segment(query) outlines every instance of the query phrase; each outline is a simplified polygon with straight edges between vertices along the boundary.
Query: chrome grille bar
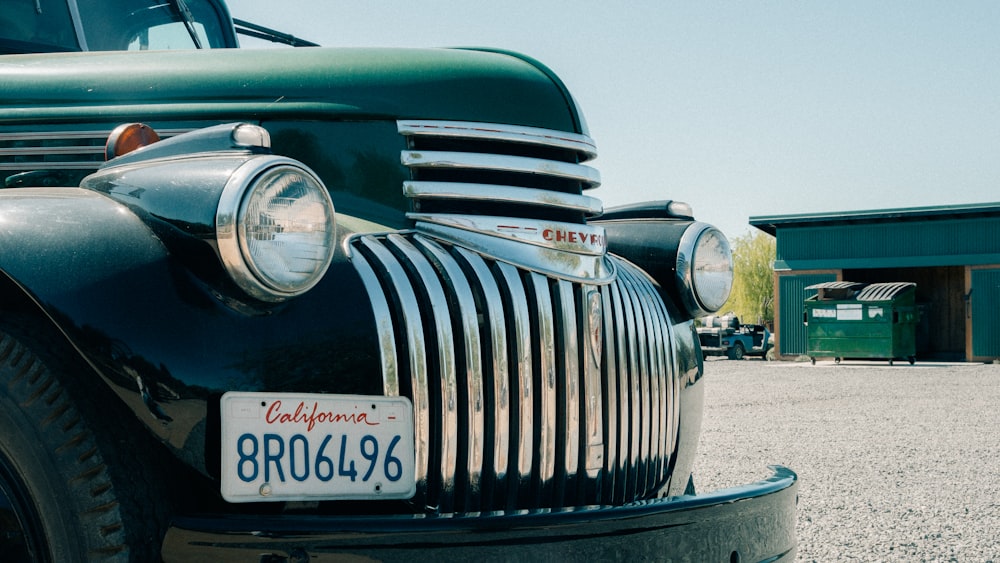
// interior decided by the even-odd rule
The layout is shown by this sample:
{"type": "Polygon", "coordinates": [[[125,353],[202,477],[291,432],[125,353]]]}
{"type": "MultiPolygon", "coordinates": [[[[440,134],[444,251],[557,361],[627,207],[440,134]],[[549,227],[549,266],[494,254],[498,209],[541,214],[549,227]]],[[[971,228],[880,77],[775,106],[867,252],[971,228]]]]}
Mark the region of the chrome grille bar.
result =
{"type": "Polygon", "coordinates": [[[483,465],[492,465],[495,471],[481,473],[483,498],[499,501],[507,497],[506,485],[510,459],[510,432],[497,430],[510,428],[511,424],[509,363],[506,321],[500,290],[485,261],[479,256],[464,249],[456,249],[457,255],[473,272],[482,297],[481,301],[489,328],[491,360],[483,365],[489,365],[488,375],[492,375],[493,385],[492,389],[487,388],[488,395],[484,399],[484,405],[492,405],[493,417],[491,423],[484,428],[483,448],[488,454],[488,444],[493,443],[492,457],[484,461],[483,465]]]}
{"type": "Polygon", "coordinates": [[[535,400],[532,340],[529,308],[526,291],[518,271],[509,264],[498,262],[495,266],[500,275],[500,282],[504,288],[513,322],[514,362],[511,367],[517,371],[509,377],[516,382],[516,397],[510,402],[517,411],[517,416],[513,419],[517,424],[511,430],[511,435],[516,437],[516,472],[517,480],[511,482],[510,502],[506,505],[509,510],[519,506],[527,506],[535,457],[534,441],[535,427],[534,404],[535,400]]]}
{"type": "Polygon", "coordinates": [[[453,182],[407,181],[404,185],[404,195],[415,200],[463,200],[487,203],[512,203],[560,209],[584,213],[589,217],[600,215],[603,211],[603,204],[599,199],[588,196],[569,194],[548,190],[487,184],[480,184],[453,182]]]}
{"type": "Polygon", "coordinates": [[[387,236],[389,244],[405,258],[406,262],[430,303],[430,321],[437,337],[432,350],[436,349],[437,371],[439,387],[431,390],[430,395],[437,398],[436,417],[431,417],[431,426],[441,425],[436,439],[439,460],[434,468],[429,468],[429,473],[437,468],[436,481],[430,480],[430,486],[438,485],[437,495],[439,500],[438,510],[451,513],[454,509],[455,477],[457,469],[458,441],[458,397],[455,340],[452,333],[449,303],[441,282],[428,258],[418,251],[409,240],[397,234],[387,236]]]}
{"type": "MultiPolygon", "coordinates": [[[[456,387],[461,385],[460,379],[465,379],[464,398],[466,420],[464,426],[465,431],[455,438],[455,447],[465,452],[464,456],[466,463],[465,471],[467,476],[465,482],[478,485],[465,492],[466,499],[471,505],[463,506],[461,497],[457,497],[459,510],[463,512],[474,512],[479,510],[479,495],[484,452],[484,411],[482,349],[476,307],[472,290],[456,260],[435,243],[425,237],[418,237],[413,240],[435,264],[438,270],[444,274],[442,281],[448,284],[448,294],[455,297],[458,307],[457,315],[461,324],[460,333],[464,341],[464,362],[461,369],[456,365],[456,387]]],[[[457,388],[460,397],[463,389],[457,388]]]]}
{"type": "Polygon", "coordinates": [[[600,175],[597,170],[585,165],[566,163],[551,160],[529,157],[448,151],[403,151],[401,159],[402,164],[414,169],[425,168],[476,170],[544,175],[551,177],[572,180],[586,184],[587,189],[601,186],[600,175]]]}
{"type": "Polygon", "coordinates": [[[380,341],[394,344],[382,347],[382,369],[398,372],[384,377],[385,393],[399,392],[411,397],[416,411],[418,506],[435,513],[476,514],[620,504],[654,496],[665,486],[676,437],[678,384],[670,357],[671,327],[665,308],[653,285],[638,268],[616,258],[618,278],[602,287],[563,280],[527,270],[419,233],[356,236],[351,243],[351,257],[374,305],[380,341]]]}
{"type": "MultiPolygon", "coordinates": [[[[604,504],[613,505],[623,503],[624,493],[618,494],[618,486],[623,483],[624,459],[622,455],[622,446],[627,438],[627,424],[623,424],[623,413],[627,411],[627,388],[623,385],[625,381],[621,376],[621,370],[618,361],[623,356],[619,353],[624,347],[624,332],[620,314],[620,306],[614,308],[612,299],[616,286],[612,284],[601,288],[601,297],[603,304],[604,341],[603,346],[603,407],[604,466],[607,467],[601,487],[601,498],[604,504]]],[[[615,305],[621,302],[615,301],[615,305]]]]}
{"type": "Polygon", "coordinates": [[[365,286],[371,295],[371,299],[380,349],[385,352],[380,355],[384,394],[388,396],[400,396],[399,375],[398,371],[395,338],[387,298],[379,283],[375,273],[366,260],[356,260],[354,264],[365,286]]]}
{"type": "Polygon", "coordinates": [[[537,445],[538,471],[538,496],[544,506],[551,506],[553,495],[552,488],[556,463],[556,395],[557,391],[556,370],[556,338],[551,297],[549,291],[547,278],[537,273],[530,273],[530,280],[534,298],[534,308],[536,312],[539,348],[537,362],[540,391],[537,400],[538,416],[537,420],[538,430],[537,445]]]}
{"type": "Polygon", "coordinates": [[[397,125],[398,132],[405,136],[421,136],[481,140],[556,147],[579,153],[585,156],[580,160],[589,160],[596,157],[596,147],[592,139],[587,136],[560,131],[502,124],[493,124],[452,121],[400,121],[397,125]]]}
{"type": "Polygon", "coordinates": [[[650,364],[651,354],[648,345],[651,334],[647,312],[641,304],[641,298],[635,286],[634,281],[626,270],[622,274],[627,291],[633,304],[633,312],[635,316],[639,359],[638,368],[637,386],[640,399],[640,436],[637,479],[636,487],[640,490],[649,487],[653,452],[652,448],[655,438],[657,417],[656,412],[657,402],[655,398],[655,375],[650,364]]]}
{"type": "Polygon", "coordinates": [[[606,504],[620,504],[624,498],[625,475],[628,465],[629,448],[628,448],[630,400],[627,379],[627,355],[625,339],[625,323],[617,284],[611,284],[602,288],[602,297],[604,301],[605,339],[605,349],[607,353],[604,366],[604,374],[605,404],[608,421],[605,426],[605,463],[609,470],[605,476],[604,498],[606,504]]]}
{"type": "Polygon", "coordinates": [[[578,312],[572,284],[564,280],[559,280],[556,284],[557,290],[555,300],[558,304],[557,318],[561,340],[562,360],[556,374],[562,391],[558,395],[561,399],[557,409],[557,437],[565,443],[562,449],[563,457],[563,464],[558,474],[556,499],[573,498],[572,494],[579,463],[581,419],[580,400],[581,374],[579,332],[577,325],[578,312]]]}
{"type": "MultiPolygon", "coordinates": [[[[425,484],[423,491],[418,491],[418,495],[427,496],[426,485],[429,476],[430,448],[430,404],[427,368],[425,359],[426,343],[421,315],[415,293],[402,266],[385,245],[373,239],[363,238],[358,242],[372,254],[386,281],[393,289],[394,302],[400,311],[399,330],[405,331],[407,356],[410,375],[410,388],[408,393],[414,408],[415,460],[416,482],[425,484]]],[[[380,288],[372,286],[362,273],[362,280],[366,285],[374,310],[389,310],[389,302],[380,301],[380,288]]],[[[397,329],[383,322],[377,325],[382,332],[379,336],[380,343],[393,338],[397,329]]],[[[398,376],[383,374],[383,381],[390,381],[384,391],[387,396],[394,392],[390,382],[398,381],[398,376]]],[[[363,270],[365,266],[374,272],[365,259],[357,259],[354,263],[363,270]]],[[[382,358],[382,366],[397,365],[396,358],[382,358]]],[[[384,345],[381,349],[383,356],[393,352],[394,346],[387,349],[384,345]]]]}

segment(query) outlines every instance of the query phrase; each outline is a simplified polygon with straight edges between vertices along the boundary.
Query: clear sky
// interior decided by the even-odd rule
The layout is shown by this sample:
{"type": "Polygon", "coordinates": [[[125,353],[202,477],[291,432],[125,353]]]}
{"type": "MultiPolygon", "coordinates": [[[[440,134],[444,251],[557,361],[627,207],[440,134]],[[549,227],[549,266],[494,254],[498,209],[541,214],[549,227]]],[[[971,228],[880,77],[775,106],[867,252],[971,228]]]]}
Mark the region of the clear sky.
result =
{"type": "Polygon", "coordinates": [[[748,216],[992,202],[1000,201],[1000,1],[792,1],[730,2],[507,0],[464,1],[228,0],[233,15],[330,46],[479,46],[515,49],[541,60],[559,74],[581,105],[598,146],[603,186],[593,193],[608,207],[645,200],[670,199],[690,202],[698,219],[718,225],[730,238],[749,233],[748,216]]]}

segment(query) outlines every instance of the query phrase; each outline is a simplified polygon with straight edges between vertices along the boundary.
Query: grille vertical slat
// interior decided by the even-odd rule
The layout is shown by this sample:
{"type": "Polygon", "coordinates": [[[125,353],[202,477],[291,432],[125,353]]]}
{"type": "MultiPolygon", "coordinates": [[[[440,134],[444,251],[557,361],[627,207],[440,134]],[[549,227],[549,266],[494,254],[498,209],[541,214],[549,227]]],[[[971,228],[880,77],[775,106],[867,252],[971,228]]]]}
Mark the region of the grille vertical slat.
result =
{"type": "MultiPolygon", "coordinates": [[[[369,238],[360,238],[360,243],[378,262],[384,272],[387,283],[391,284],[395,301],[401,312],[398,321],[399,330],[405,331],[410,382],[410,398],[414,407],[415,463],[416,482],[426,484],[430,470],[430,403],[427,368],[425,357],[426,344],[421,317],[415,293],[405,271],[390,251],[379,241],[369,238]]],[[[374,302],[380,289],[373,290],[369,285],[370,300],[374,302]]],[[[382,365],[395,365],[395,359],[383,359],[382,365]]],[[[355,256],[355,262],[364,262],[364,253],[355,256]]],[[[382,351],[384,356],[388,352],[384,347],[382,351]]],[[[393,377],[382,376],[384,381],[393,377]]],[[[426,497],[426,486],[422,492],[426,497]]]]}
{"type": "Polygon", "coordinates": [[[557,406],[557,435],[564,443],[561,453],[562,465],[556,473],[556,503],[561,506],[572,495],[575,482],[572,476],[576,475],[579,463],[580,441],[580,389],[581,385],[580,378],[581,370],[579,352],[580,348],[579,335],[577,324],[578,313],[572,284],[564,280],[560,280],[555,284],[556,290],[555,299],[558,322],[562,361],[557,373],[557,394],[559,398],[557,406]]]}
{"type": "Polygon", "coordinates": [[[651,337],[651,326],[647,311],[635,286],[634,280],[626,268],[621,268],[620,274],[632,303],[637,335],[638,374],[641,402],[640,451],[638,465],[637,486],[640,490],[649,488],[653,462],[653,446],[656,437],[657,403],[655,399],[657,392],[656,380],[652,373],[650,362],[649,337],[651,337]]]}
{"type": "Polygon", "coordinates": [[[443,282],[448,284],[449,293],[457,303],[457,314],[461,329],[459,333],[463,342],[455,342],[456,347],[461,345],[464,353],[464,370],[456,366],[457,391],[460,398],[464,379],[465,398],[457,410],[465,412],[465,432],[457,432],[456,447],[466,453],[455,456],[458,464],[465,458],[466,483],[474,486],[466,487],[456,487],[457,505],[462,512],[474,512],[480,509],[480,487],[484,453],[484,406],[481,343],[477,313],[473,292],[457,261],[437,244],[425,237],[418,236],[413,239],[443,275],[443,282]]]}
{"type": "Polygon", "coordinates": [[[380,355],[381,368],[383,376],[383,385],[384,393],[388,396],[400,396],[399,377],[394,329],[391,319],[391,311],[385,294],[380,285],[376,274],[366,259],[359,256],[355,261],[356,268],[364,284],[369,290],[370,298],[376,325],[376,329],[380,348],[386,352],[380,355]]]}
{"type": "MultiPolygon", "coordinates": [[[[514,363],[510,366],[517,371],[510,378],[516,382],[514,406],[517,410],[516,427],[510,430],[516,442],[514,453],[516,457],[516,481],[511,479],[511,488],[517,487],[509,496],[516,507],[524,507],[529,505],[531,492],[532,475],[535,456],[534,443],[535,426],[534,407],[535,395],[534,384],[534,368],[529,307],[525,288],[518,272],[514,267],[504,263],[497,263],[496,267],[510,301],[509,309],[513,320],[514,363]]],[[[513,509],[508,502],[507,509],[513,509]]]]}
{"type": "Polygon", "coordinates": [[[490,468],[484,467],[482,474],[484,498],[486,503],[484,511],[507,497],[506,485],[510,455],[510,433],[506,430],[512,426],[510,401],[511,385],[509,376],[510,365],[508,353],[507,320],[502,303],[500,289],[487,264],[481,257],[464,249],[456,249],[456,253],[472,271],[482,295],[482,305],[488,325],[490,340],[489,380],[493,382],[491,400],[484,401],[485,408],[492,413],[492,421],[484,435],[484,451],[493,443],[490,468]]]}
{"type": "Polygon", "coordinates": [[[420,234],[406,233],[353,238],[352,258],[373,302],[373,312],[391,317],[376,321],[380,341],[393,341],[380,352],[400,358],[383,358],[382,367],[399,373],[384,377],[387,392],[392,392],[395,376],[399,392],[411,396],[416,412],[418,494],[413,501],[431,512],[473,514],[621,504],[656,495],[665,484],[676,436],[678,380],[669,354],[672,338],[666,310],[650,280],[632,266],[616,259],[619,276],[608,285],[594,286],[550,278],[420,234]]]}
{"type": "MultiPolygon", "coordinates": [[[[656,316],[657,321],[653,324],[657,332],[655,340],[656,346],[657,376],[660,386],[660,397],[661,405],[659,416],[660,435],[658,464],[655,473],[659,479],[669,468],[669,456],[673,450],[671,444],[671,436],[675,430],[671,420],[671,411],[670,406],[674,400],[673,385],[673,379],[666,376],[674,371],[670,369],[670,360],[672,349],[670,345],[671,341],[667,334],[663,334],[662,327],[669,323],[669,318],[664,316],[665,311],[661,301],[658,305],[655,299],[647,298],[651,310],[656,316]]],[[[657,486],[660,482],[654,482],[652,486],[657,486]]]]}
{"type": "Polygon", "coordinates": [[[647,418],[650,422],[650,433],[648,438],[650,453],[647,464],[645,488],[653,488],[659,479],[659,470],[658,463],[661,459],[662,445],[660,438],[660,429],[666,431],[661,414],[666,407],[664,399],[665,383],[661,379],[663,373],[662,354],[658,344],[664,340],[659,331],[660,323],[656,316],[656,307],[651,303],[647,295],[639,293],[640,284],[629,268],[622,268],[622,274],[631,285],[644,315],[650,346],[646,351],[646,363],[648,371],[642,379],[649,382],[649,389],[644,395],[650,398],[650,410],[647,418]]]}
{"type": "Polygon", "coordinates": [[[603,429],[605,450],[604,454],[606,470],[602,486],[602,499],[605,504],[613,504],[624,496],[617,494],[617,486],[621,481],[620,475],[621,467],[619,462],[621,449],[620,444],[624,443],[626,431],[620,415],[626,407],[620,383],[621,379],[618,367],[619,350],[622,346],[623,330],[619,327],[620,313],[612,304],[612,291],[614,286],[601,287],[601,295],[604,313],[603,317],[605,341],[603,348],[604,353],[603,362],[603,389],[605,424],[603,429]]]}
{"type": "Polygon", "coordinates": [[[614,467],[613,504],[622,504],[627,496],[629,477],[629,468],[633,464],[631,442],[633,438],[632,427],[632,396],[630,382],[630,359],[626,339],[628,335],[628,322],[619,284],[613,284],[608,287],[609,299],[612,305],[615,326],[613,343],[616,352],[617,362],[608,366],[608,371],[615,371],[608,374],[610,383],[617,386],[617,391],[619,416],[617,420],[617,437],[616,444],[618,453],[616,458],[618,462],[614,467]]]}
{"type": "Polygon", "coordinates": [[[538,436],[537,441],[537,482],[538,496],[545,505],[551,505],[553,498],[553,483],[555,475],[557,441],[556,430],[556,409],[557,391],[556,368],[556,340],[554,312],[552,306],[552,297],[547,278],[537,273],[530,273],[530,285],[534,300],[534,309],[536,313],[537,341],[539,346],[537,361],[539,390],[536,403],[537,413],[536,419],[538,436]]]}
{"type": "Polygon", "coordinates": [[[639,343],[639,324],[633,309],[634,301],[626,285],[619,280],[619,290],[626,322],[625,331],[625,355],[627,359],[627,376],[629,399],[629,411],[628,451],[629,461],[625,478],[625,498],[633,498],[638,488],[643,459],[641,446],[643,434],[642,429],[642,404],[640,374],[641,355],[638,349],[639,343]]]}
{"type": "MultiPolygon", "coordinates": [[[[438,394],[436,417],[431,417],[431,427],[438,426],[440,431],[436,433],[438,458],[435,464],[440,511],[451,512],[455,510],[455,485],[459,439],[458,404],[458,391],[455,341],[452,329],[449,303],[440,280],[429,260],[406,238],[396,234],[388,236],[388,242],[405,257],[430,304],[428,314],[430,326],[436,333],[436,353],[439,388],[435,390],[438,394]]],[[[429,489],[433,492],[434,481],[430,481],[429,489]]]]}
{"type": "Polygon", "coordinates": [[[604,335],[609,334],[604,327],[604,303],[599,287],[585,285],[581,287],[578,315],[581,320],[581,340],[583,344],[580,351],[582,380],[581,401],[581,471],[587,478],[583,481],[582,496],[577,502],[582,503],[589,499],[598,499],[602,497],[603,482],[600,471],[605,467],[604,406],[604,389],[602,371],[604,348],[604,335]]]}

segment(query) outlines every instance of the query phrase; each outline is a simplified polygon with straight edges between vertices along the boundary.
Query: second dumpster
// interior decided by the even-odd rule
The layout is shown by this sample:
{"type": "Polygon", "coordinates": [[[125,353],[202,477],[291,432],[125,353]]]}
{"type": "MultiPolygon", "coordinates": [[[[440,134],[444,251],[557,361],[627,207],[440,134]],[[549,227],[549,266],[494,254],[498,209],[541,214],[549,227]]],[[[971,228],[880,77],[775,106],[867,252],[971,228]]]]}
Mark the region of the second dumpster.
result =
{"type": "Polygon", "coordinates": [[[897,282],[868,284],[842,281],[817,284],[804,288],[808,290],[817,290],[817,294],[805,300],[804,321],[807,325],[808,343],[807,354],[814,364],[817,357],[833,357],[838,364],[843,358],[864,359],[887,359],[891,366],[895,359],[907,359],[911,365],[915,362],[916,328],[921,314],[915,303],[916,284],[909,282],[897,282]]]}

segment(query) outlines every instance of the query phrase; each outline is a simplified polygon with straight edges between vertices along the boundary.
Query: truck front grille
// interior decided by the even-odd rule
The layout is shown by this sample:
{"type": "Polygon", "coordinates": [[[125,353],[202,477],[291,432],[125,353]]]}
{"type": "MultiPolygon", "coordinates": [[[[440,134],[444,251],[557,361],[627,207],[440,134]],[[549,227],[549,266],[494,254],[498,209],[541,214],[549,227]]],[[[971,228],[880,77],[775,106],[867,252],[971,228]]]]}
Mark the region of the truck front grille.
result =
{"type": "Polygon", "coordinates": [[[613,257],[614,279],[598,286],[541,274],[417,232],[357,236],[351,243],[352,260],[368,291],[378,327],[385,394],[409,396],[414,405],[418,492],[414,502],[423,510],[439,513],[474,514],[566,509],[581,506],[617,505],[656,496],[666,485],[676,447],[679,384],[674,363],[672,328],[665,306],[645,274],[627,262],[613,257]]]}

